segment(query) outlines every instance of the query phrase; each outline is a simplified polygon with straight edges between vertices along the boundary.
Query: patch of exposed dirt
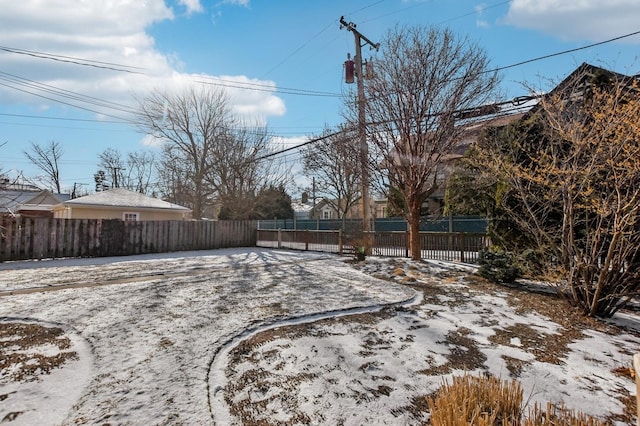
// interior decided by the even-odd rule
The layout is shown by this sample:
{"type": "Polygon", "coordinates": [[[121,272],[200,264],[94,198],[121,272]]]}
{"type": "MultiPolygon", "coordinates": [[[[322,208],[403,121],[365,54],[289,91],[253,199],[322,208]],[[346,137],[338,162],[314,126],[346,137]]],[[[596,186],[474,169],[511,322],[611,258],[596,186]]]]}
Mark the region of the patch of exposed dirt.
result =
{"type": "Polygon", "coordinates": [[[54,369],[59,368],[69,361],[78,359],[77,353],[71,350],[71,341],[65,334],[64,330],[58,327],[47,327],[38,324],[19,322],[0,322],[0,380],[25,382],[36,381],[42,374],[48,374],[54,369]]]}

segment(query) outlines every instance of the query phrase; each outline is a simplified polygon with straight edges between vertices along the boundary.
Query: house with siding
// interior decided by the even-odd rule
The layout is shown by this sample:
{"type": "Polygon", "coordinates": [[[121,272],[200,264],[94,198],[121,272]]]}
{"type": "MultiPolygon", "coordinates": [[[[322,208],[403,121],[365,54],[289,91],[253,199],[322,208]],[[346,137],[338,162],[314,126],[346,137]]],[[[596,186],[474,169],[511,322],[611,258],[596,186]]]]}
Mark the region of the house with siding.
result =
{"type": "Polygon", "coordinates": [[[191,220],[191,209],[156,198],[122,188],[115,188],[66,201],[53,207],[53,214],[55,218],[70,219],[118,219],[126,221],[155,221],[178,220],[191,220]]]}

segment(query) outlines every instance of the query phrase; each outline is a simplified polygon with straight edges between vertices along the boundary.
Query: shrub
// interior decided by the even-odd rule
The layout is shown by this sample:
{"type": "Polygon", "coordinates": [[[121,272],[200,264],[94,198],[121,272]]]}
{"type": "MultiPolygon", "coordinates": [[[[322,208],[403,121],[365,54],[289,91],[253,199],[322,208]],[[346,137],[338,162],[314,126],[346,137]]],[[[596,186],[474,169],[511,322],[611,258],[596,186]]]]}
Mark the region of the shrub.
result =
{"type": "Polygon", "coordinates": [[[514,257],[510,252],[496,251],[488,251],[482,253],[479,263],[480,265],[478,272],[481,276],[493,282],[500,283],[512,283],[521,276],[521,271],[516,262],[514,257]]]}

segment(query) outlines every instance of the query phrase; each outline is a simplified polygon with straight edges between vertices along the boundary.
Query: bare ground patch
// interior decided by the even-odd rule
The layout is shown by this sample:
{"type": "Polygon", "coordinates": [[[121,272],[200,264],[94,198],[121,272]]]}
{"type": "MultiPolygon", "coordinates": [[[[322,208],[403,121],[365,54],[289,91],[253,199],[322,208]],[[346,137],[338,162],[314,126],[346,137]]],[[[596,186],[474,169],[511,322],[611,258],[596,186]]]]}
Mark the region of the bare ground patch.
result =
{"type": "Polygon", "coordinates": [[[41,374],[49,374],[53,369],[61,367],[68,361],[77,359],[77,353],[69,350],[71,346],[71,342],[62,329],[57,327],[47,327],[38,324],[15,322],[0,322],[0,379],[4,381],[20,381],[24,382],[37,380],[41,374]]]}

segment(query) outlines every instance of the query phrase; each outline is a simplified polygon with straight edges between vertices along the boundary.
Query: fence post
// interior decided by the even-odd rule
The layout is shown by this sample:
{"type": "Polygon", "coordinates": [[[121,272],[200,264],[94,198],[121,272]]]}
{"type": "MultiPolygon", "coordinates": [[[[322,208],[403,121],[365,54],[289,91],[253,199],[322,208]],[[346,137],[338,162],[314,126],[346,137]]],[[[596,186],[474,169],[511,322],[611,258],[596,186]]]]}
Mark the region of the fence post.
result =
{"type": "Polygon", "coordinates": [[[633,368],[635,373],[636,389],[637,411],[637,425],[640,426],[640,369],[640,353],[638,353],[633,356],[633,368]]]}
{"type": "Polygon", "coordinates": [[[305,230],[304,237],[305,247],[305,251],[308,251],[309,243],[309,230],[305,230]]]}
{"type": "Polygon", "coordinates": [[[338,254],[341,255],[343,254],[343,242],[342,229],[341,229],[339,230],[338,231],[338,254]]]}
{"type": "Polygon", "coordinates": [[[464,233],[459,232],[461,233],[458,233],[458,242],[460,246],[460,262],[464,263],[465,261],[465,237],[464,233]]]}
{"type": "Polygon", "coordinates": [[[409,231],[405,231],[405,257],[409,257],[410,242],[410,238],[409,231]]]}
{"type": "Polygon", "coordinates": [[[282,247],[282,239],[281,230],[279,227],[277,230],[277,245],[278,249],[281,249],[282,247]]]}

